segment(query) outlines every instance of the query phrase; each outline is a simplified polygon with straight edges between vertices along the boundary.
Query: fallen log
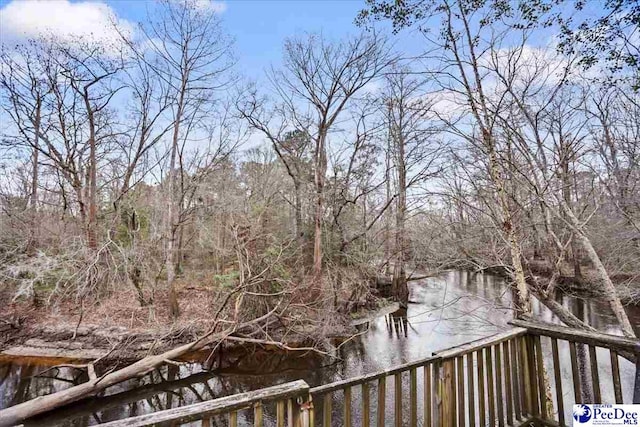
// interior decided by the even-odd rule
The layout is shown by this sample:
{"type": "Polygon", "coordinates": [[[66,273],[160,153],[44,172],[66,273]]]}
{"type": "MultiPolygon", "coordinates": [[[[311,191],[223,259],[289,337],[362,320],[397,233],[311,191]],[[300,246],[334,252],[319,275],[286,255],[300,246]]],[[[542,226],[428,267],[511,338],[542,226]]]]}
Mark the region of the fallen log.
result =
{"type": "Polygon", "coordinates": [[[265,320],[273,314],[274,310],[262,316],[220,332],[215,332],[215,326],[201,337],[191,342],[157,355],[148,356],[130,365],[95,378],[91,378],[85,383],[47,395],[38,397],[22,403],[0,410],[0,426],[9,426],[18,424],[30,418],[94,395],[107,388],[130,379],[143,376],[170,360],[178,358],[188,352],[202,349],[210,344],[222,342],[234,333],[265,320]]]}

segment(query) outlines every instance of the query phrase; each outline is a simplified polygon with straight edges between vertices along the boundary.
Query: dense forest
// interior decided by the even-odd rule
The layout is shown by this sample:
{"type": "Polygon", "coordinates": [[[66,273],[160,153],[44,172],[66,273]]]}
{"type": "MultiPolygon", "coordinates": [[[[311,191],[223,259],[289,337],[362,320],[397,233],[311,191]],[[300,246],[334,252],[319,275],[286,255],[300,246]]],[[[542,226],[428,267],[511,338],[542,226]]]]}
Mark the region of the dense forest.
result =
{"type": "MultiPolygon", "coordinates": [[[[570,327],[594,329],[555,300],[556,289],[565,286],[605,298],[626,337],[636,336],[623,306],[640,301],[640,56],[639,9],[633,0],[593,2],[528,1],[366,0],[348,38],[319,33],[291,35],[281,47],[282,62],[267,70],[262,84],[249,80],[236,65],[238,52],[221,16],[193,0],[155,2],[135,31],[114,25],[120,37],[107,44],[89,39],[61,40],[46,34],[19,45],[3,45],[0,70],[2,135],[0,146],[0,275],[4,341],[19,339],[24,330],[54,331],[68,338],[87,325],[163,337],[166,354],[145,359],[144,370],[182,353],[224,341],[287,347],[293,341],[323,352],[323,337],[346,332],[350,315],[375,309],[389,300],[410,304],[410,279],[453,269],[494,272],[507,278],[513,290],[516,315],[531,315],[531,299],[535,297],[570,327]],[[402,52],[394,37],[410,30],[421,37],[420,54],[402,52]],[[541,32],[556,36],[541,44],[541,32]]],[[[97,386],[105,388],[127,378],[117,370],[97,386]]],[[[89,392],[85,386],[69,402],[89,392]]]]}

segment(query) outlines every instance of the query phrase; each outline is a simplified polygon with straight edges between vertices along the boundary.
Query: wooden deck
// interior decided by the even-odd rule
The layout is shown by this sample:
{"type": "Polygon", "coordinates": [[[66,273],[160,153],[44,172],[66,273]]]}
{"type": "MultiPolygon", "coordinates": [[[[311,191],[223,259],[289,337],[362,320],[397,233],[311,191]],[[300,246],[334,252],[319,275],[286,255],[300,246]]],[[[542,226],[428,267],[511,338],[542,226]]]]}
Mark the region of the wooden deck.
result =
{"type": "Polygon", "coordinates": [[[432,427],[495,426],[565,426],[573,424],[565,415],[574,403],[602,403],[601,380],[608,381],[607,390],[613,390],[612,399],[603,403],[640,403],[640,341],[604,334],[581,331],[549,324],[518,320],[512,322],[512,330],[436,353],[429,357],[381,371],[311,388],[302,380],[263,389],[103,424],[110,427],[165,425],[176,425],[196,421],[202,426],[223,425],[234,427],[240,424],[261,427],[267,424],[280,427],[345,426],[428,426],[432,427]],[[635,368],[635,382],[623,385],[621,378],[621,358],[627,367],[635,368]],[[569,357],[561,358],[560,345],[569,348],[569,357]],[[571,381],[565,381],[562,372],[570,372],[571,381]],[[602,355],[607,353],[606,366],[601,363],[602,355]],[[551,354],[544,358],[542,345],[551,354]],[[606,369],[606,378],[600,375],[606,369]]]}

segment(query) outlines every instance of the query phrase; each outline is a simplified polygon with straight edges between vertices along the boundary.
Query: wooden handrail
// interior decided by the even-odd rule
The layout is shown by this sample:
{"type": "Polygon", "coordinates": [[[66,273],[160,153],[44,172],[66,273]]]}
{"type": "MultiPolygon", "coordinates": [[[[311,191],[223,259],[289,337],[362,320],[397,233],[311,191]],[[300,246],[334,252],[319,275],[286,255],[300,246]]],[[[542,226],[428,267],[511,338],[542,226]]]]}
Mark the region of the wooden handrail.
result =
{"type": "Polygon", "coordinates": [[[427,365],[440,359],[438,355],[424,358],[405,364],[395,366],[385,370],[364,375],[314,387],[309,390],[312,395],[319,395],[341,390],[347,387],[355,386],[381,378],[395,375],[396,374],[408,371],[415,368],[427,365]]]}
{"type": "Polygon", "coordinates": [[[530,334],[545,336],[591,345],[609,348],[615,350],[626,350],[640,355],[640,340],[629,339],[629,338],[599,332],[585,331],[544,322],[530,320],[514,319],[508,323],[517,327],[525,328],[530,334]]]}
{"type": "Polygon", "coordinates": [[[526,328],[517,327],[507,331],[482,338],[460,345],[444,349],[433,353],[434,356],[438,356],[443,359],[460,356],[483,348],[492,346],[517,337],[525,335],[528,332],[526,328]]]}
{"type": "Polygon", "coordinates": [[[283,400],[308,394],[309,386],[303,379],[258,390],[243,393],[165,410],[102,424],[103,427],[140,427],[169,422],[181,424],[212,417],[213,416],[247,408],[264,401],[283,400]]]}

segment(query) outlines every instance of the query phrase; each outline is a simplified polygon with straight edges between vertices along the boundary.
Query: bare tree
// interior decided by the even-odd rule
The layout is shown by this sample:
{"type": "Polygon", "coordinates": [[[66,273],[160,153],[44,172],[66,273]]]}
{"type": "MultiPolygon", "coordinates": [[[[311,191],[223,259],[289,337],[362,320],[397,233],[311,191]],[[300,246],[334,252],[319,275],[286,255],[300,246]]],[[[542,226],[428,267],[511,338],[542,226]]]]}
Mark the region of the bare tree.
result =
{"type": "Polygon", "coordinates": [[[167,206],[165,224],[166,243],[165,248],[166,268],[170,313],[173,318],[179,317],[179,305],[175,287],[178,237],[180,229],[180,217],[181,207],[178,192],[181,175],[180,159],[185,146],[198,139],[199,123],[216,103],[216,96],[229,84],[231,77],[230,72],[233,62],[231,55],[231,41],[223,32],[219,19],[213,11],[198,7],[195,1],[176,2],[162,1],[158,19],[150,19],[150,25],[143,28],[149,51],[139,53],[169,88],[173,111],[171,143],[169,149],[168,175],[166,185],[167,206]]]}
{"type": "Polygon", "coordinates": [[[327,169],[327,152],[331,134],[341,123],[344,111],[349,107],[349,103],[393,61],[385,40],[377,34],[368,34],[364,33],[344,41],[330,42],[320,35],[314,35],[288,40],[285,44],[283,69],[273,70],[270,76],[273,88],[287,113],[293,126],[290,130],[305,129],[312,141],[312,157],[314,178],[315,204],[313,216],[314,220],[313,272],[315,289],[319,290],[322,277],[323,255],[323,234],[325,207],[325,185],[327,169]]]}

